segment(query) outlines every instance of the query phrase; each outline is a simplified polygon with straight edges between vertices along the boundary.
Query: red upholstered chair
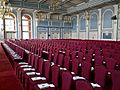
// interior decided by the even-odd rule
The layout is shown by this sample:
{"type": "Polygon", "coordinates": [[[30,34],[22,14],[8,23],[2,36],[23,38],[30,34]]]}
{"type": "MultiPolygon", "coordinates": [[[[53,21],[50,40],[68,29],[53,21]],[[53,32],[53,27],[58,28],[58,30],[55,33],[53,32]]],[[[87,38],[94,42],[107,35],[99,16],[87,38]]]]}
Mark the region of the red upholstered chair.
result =
{"type": "Polygon", "coordinates": [[[94,56],[87,54],[85,57],[85,61],[89,63],[92,63],[92,57],[94,56]]]}
{"type": "Polygon", "coordinates": [[[105,62],[106,60],[106,64],[108,71],[112,72],[115,68],[115,66],[117,63],[118,62],[114,59],[110,58],[106,58],[105,62]]]}
{"type": "Polygon", "coordinates": [[[79,66],[79,62],[77,58],[73,58],[75,59],[72,59],[72,72],[73,72],[77,75],[78,74],[79,66]]]}
{"type": "Polygon", "coordinates": [[[48,57],[48,59],[51,63],[52,61],[53,56],[52,52],[49,52],[48,57]]]}
{"type": "Polygon", "coordinates": [[[23,71],[23,69],[25,69],[29,68],[29,69],[29,70],[25,70],[28,71],[30,70],[30,68],[32,68],[34,63],[35,57],[35,55],[33,53],[30,57],[30,58],[27,59],[32,59],[28,61],[30,62],[26,65],[20,65],[18,69],[18,77],[20,80],[21,76],[21,75],[23,71]]]}
{"type": "Polygon", "coordinates": [[[51,70],[52,76],[51,74],[52,78],[51,81],[57,88],[58,86],[59,78],[60,68],[57,66],[52,66],[51,70]]]}
{"type": "Polygon", "coordinates": [[[38,55],[41,56],[42,56],[42,48],[39,48],[38,51],[38,55]]]}
{"type": "Polygon", "coordinates": [[[112,58],[115,59],[119,64],[120,62],[120,58],[119,60],[120,56],[119,53],[116,52],[112,54],[112,58]]]}
{"type": "Polygon", "coordinates": [[[78,52],[78,59],[80,64],[83,60],[83,59],[84,56],[82,52],[78,52]]]}
{"type": "Polygon", "coordinates": [[[54,55],[53,61],[56,65],[58,61],[58,54],[56,52],[54,55]]]}
{"type": "Polygon", "coordinates": [[[92,56],[94,52],[94,51],[95,50],[92,49],[88,50],[88,55],[91,55],[92,56]]]}
{"type": "Polygon", "coordinates": [[[66,56],[70,56],[70,50],[66,50],[65,53],[66,56]]]}
{"type": "Polygon", "coordinates": [[[16,63],[16,75],[19,76],[19,74],[20,66],[27,65],[31,63],[31,59],[32,53],[29,52],[28,54],[28,58],[27,62],[22,62],[16,63]]]}
{"type": "Polygon", "coordinates": [[[63,64],[64,55],[63,54],[59,54],[58,57],[58,65],[62,66],[63,64]]]}
{"type": "Polygon", "coordinates": [[[102,65],[103,61],[103,57],[101,56],[95,56],[95,65],[102,65]]]}
{"type": "Polygon", "coordinates": [[[73,51],[71,55],[72,58],[70,59],[74,59],[76,56],[76,51],[73,51]]]}
{"type": "Polygon", "coordinates": [[[96,56],[100,56],[101,54],[101,53],[100,49],[95,49],[95,54],[96,56]]]}
{"type": "Polygon", "coordinates": [[[87,79],[88,80],[90,80],[90,76],[91,68],[91,64],[85,61],[83,61],[81,65],[81,71],[82,69],[81,76],[87,79]]]}
{"type": "Polygon", "coordinates": [[[86,55],[86,49],[84,48],[82,49],[81,50],[84,56],[86,55]]]}
{"type": "Polygon", "coordinates": [[[112,74],[112,90],[120,90],[120,71],[113,71],[112,74]]]}
{"type": "Polygon", "coordinates": [[[77,80],[76,83],[76,90],[93,90],[91,85],[90,82],[89,82],[85,80],[77,80]]]}
{"type": "Polygon", "coordinates": [[[25,87],[25,90],[27,90],[29,82],[29,78],[37,76],[43,75],[43,66],[44,62],[42,58],[39,58],[38,61],[38,63],[36,71],[32,72],[29,72],[25,73],[24,81],[25,80],[24,82],[26,83],[24,83],[25,87]]]}
{"type": "Polygon", "coordinates": [[[38,70],[37,70],[42,76],[43,72],[43,65],[44,61],[41,57],[39,60],[38,66],[38,70]]]}
{"type": "Polygon", "coordinates": [[[39,84],[35,85],[33,90],[57,90],[53,84],[43,83],[41,84],[39,84]]]}
{"type": "Polygon", "coordinates": [[[44,75],[37,75],[33,77],[30,77],[28,83],[29,81],[29,89],[31,90],[35,87],[33,86],[40,83],[48,82],[50,79],[50,71],[51,65],[49,61],[46,61],[44,64],[44,68],[43,69],[44,75]],[[45,79],[44,80],[40,79],[41,77],[45,79]],[[35,80],[32,80],[36,78],[39,78],[35,80]]]}
{"type": "Polygon", "coordinates": [[[65,68],[68,70],[70,70],[70,57],[69,56],[65,56],[64,59],[63,65],[64,63],[63,67],[64,65],[64,69],[65,68]]]}
{"type": "Polygon", "coordinates": [[[22,69],[21,72],[21,79],[24,86],[25,76],[25,75],[28,71],[28,73],[32,72],[36,72],[36,71],[38,67],[39,56],[37,55],[35,55],[34,58],[33,62],[32,60],[32,65],[31,70],[26,70],[22,69]],[[33,70],[32,71],[32,69],[33,69],[33,70]]]}
{"type": "Polygon", "coordinates": [[[102,53],[105,58],[110,58],[111,57],[111,53],[105,49],[103,49],[102,53]]]}
{"type": "Polygon", "coordinates": [[[62,86],[61,90],[71,90],[72,82],[72,76],[70,72],[68,71],[64,71],[62,74],[62,86]]]}
{"type": "MultiPolygon", "coordinates": [[[[43,83],[42,84],[38,84],[34,86],[34,90],[41,90],[41,88],[45,90],[56,90],[57,87],[58,89],[59,77],[59,72],[60,70],[58,66],[55,65],[51,67],[51,78],[50,82],[46,83],[47,84],[45,88],[40,87],[43,83]],[[51,87],[51,85],[52,85],[52,86],[51,87]]],[[[44,84],[45,84],[45,83],[44,82],[44,84]]]]}
{"type": "Polygon", "coordinates": [[[94,90],[104,90],[105,86],[106,79],[107,73],[107,69],[105,67],[101,65],[102,66],[95,66],[95,79],[94,79],[95,84],[94,84],[92,84],[94,90]],[[96,87],[95,83],[96,84],[98,84],[96,87]],[[94,87],[94,85],[95,85],[95,86],[94,87]]]}

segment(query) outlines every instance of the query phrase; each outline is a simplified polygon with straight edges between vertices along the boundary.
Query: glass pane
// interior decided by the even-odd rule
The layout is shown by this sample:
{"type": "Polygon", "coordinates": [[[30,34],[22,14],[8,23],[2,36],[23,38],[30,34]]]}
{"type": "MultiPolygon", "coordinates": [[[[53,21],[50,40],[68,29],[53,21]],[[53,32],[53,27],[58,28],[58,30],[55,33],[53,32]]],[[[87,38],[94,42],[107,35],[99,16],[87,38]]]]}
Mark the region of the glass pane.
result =
{"type": "Polygon", "coordinates": [[[90,29],[97,29],[97,16],[98,15],[94,14],[91,16],[90,25],[90,29]]]}
{"type": "Polygon", "coordinates": [[[112,20],[111,19],[112,15],[112,11],[108,10],[110,11],[105,12],[104,17],[104,19],[103,28],[112,28],[112,20]]]}
{"type": "Polygon", "coordinates": [[[27,19],[24,15],[22,18],[22,19],[27,20],[28,20],[28,17],[27,19]]]}
{"type": "Polygon", "coordinates": [[[14,20],[10,19],[6,19],[5,21],[6,27],[6,31],[14,31],[14,20]]]}
{"type": "Polygon", "coordinates": [[[15,39],[16,37],[16,33],[12,33],[12,38],[15,39]]]}
{"type": "Polygon", "coordinates": [[[22,21],[22,25],[27,25],[28,27],[28,21],[22,21]]]}
{"type": "Polygon", "coordinates": [[[5,18],[8,18],[13,19],[13,17],[8,15],[6,16],[5,14],[5,18]]]}
{"type": "Polygon", "coordinates": [[[72,17],[72,20],[73,30],[76,30],[77,21],[77,17],[75,16],[76,17],[72,17]]]}
{"type": "Polygon", "coordinates": [[[7,39],[15,39],[16,38],[15,34],[17,33],[10,32],[5,33],[7,34],[7,39]]]}
{"type": "Polygon", "coordinates": [[[29,30],[28,26],[23,26],[23,31],[28,31],[29,30]]]}
{"type": "Polygon", "coordinates": [[[3,27],[3,21],[0,17],[0,31],[3,27]]]}
{"type": "Polygon", "coordinates": [[[112,39],[112,33],[103,33],[103,39],[112,39]]]}
{"type": "Polygon", "coordinates": [[[23,32],[23,39],[29,39],[29,33],[27,32],[23,32]]]}
{"type": "Polygon", "coordinates": [[[86,29],[86,24],[85,17],[83,15],[80,19],[80,29],[81,31],[85,31],[86,29]]]}

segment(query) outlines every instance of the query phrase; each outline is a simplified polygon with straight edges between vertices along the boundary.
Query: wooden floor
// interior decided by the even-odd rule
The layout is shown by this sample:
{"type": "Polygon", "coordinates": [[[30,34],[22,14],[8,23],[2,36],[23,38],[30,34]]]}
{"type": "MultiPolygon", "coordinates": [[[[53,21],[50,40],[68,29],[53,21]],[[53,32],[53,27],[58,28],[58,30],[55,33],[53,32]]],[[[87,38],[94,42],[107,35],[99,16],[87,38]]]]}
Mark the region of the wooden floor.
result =
{"type": "Polygon", "coordinates": [[[19,82],[19,81],[16,76],[15,73],[15,72],[12,67],[6,55],[5,54],[5,53],[0,43],[0,90],[23,90],[23,89],[20,83],[19,82]]]}

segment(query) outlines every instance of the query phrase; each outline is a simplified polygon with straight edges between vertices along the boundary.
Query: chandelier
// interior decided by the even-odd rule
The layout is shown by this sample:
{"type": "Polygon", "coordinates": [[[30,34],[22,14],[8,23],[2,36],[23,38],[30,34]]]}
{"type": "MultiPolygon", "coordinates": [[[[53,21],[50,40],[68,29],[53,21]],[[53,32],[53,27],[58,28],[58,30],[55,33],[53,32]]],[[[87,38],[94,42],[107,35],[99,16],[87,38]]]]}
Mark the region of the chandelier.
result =
{"type": "Polygon", "coordinates": [[[3,19],[4,15],[9,15],[11,11],[9,0],[0,0],[0,17],[2,17],[3,19]]]}
{"type": "Polygon", "coordinates": [[[63,16],[63,21],[66,23],[70,23],[71,21],[71,16],[63,16]]]}
{"type": "Polygon", "coordinates": [[[57,9],[58,9],[59,5],[61,2],[61,0],[51,0],[50,5],[50,9],[54,11],[57,9]]]}
{"type": "Polygon", "coordinates": [[[36,12],[36,18],[42,21],[44,21],[45,20],[47,16],[46,17],[47,14],[42,12],[38,12],[37,14],[36,12]]]}
{"type": "Polygon", "coordinates": [[[90,12],[89,11],[85,11],[84,13],[86,20],[89,20],[90,18],[90,12]]]}

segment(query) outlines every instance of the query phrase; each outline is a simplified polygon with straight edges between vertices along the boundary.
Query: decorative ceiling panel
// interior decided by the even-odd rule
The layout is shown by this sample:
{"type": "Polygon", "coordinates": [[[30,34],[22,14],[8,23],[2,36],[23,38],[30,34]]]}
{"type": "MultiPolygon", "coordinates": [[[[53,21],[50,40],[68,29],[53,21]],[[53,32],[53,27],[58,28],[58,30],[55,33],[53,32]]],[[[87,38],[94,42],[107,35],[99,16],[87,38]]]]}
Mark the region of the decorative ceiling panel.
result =
{"type": "Polygon", "coordinates": [[[68,12],[73,13],[75,11],[79,11],[83,9],[86,10],[84,9],[88,9],[85,7],[95,7],[95,6],[100,4],[104,4],[104,2],[106,3],[108,1],[108,2],[112,1],[111,2],[115,1],[115,0],[9,0],[12,5],[12,6],[17,7],[17,6],[20,7],[20,5],[22,9],[22,7],[24,8],[28,8],[36,10],[42,10],[46,11],[47,10],[49,12],[55,12],[66,13],[68,12]]]}

